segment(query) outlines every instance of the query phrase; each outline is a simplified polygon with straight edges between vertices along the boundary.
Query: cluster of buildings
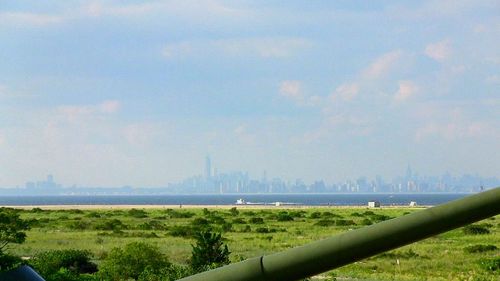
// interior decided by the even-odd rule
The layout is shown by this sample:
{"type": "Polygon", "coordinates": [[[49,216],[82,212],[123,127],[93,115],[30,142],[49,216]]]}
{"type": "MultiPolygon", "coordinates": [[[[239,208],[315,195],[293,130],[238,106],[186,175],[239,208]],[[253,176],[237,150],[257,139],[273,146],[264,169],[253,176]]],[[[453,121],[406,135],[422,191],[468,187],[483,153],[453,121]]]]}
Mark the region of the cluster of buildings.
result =
{"type": "Polygon", "coordinates": [[[207,156],[205,163],[205,174],[188,178],[181,182],[168,185],[167,190],[178,193],[220,194],[231,193],[378,193],[408,193],[431,192],[476,192],[481,190],[485,187],[500,186],[500,180],[493,178],[484,178],[474,175],[464,175],[456,178],[448,173],[441,176],[434,176],[424,177],[413,172],[410,166],[407,167],[406,174],[388,181],[384,180],[380,175],[371,180],[364,177],[337,183],[326,183],[321,179],[308,184],[299,179],[292,181],[286,181],[279,178],[268,179],[265,171],[260,179],[252,179],[247,172],[238,171],[226,173],[218,173],[216,169],[213,169],[211,159],[207,156]]]}
{"type": "Polygon", "coordinates": [[[102,194],[222,194],[252,193],[256,194],[275,193],[396,193],[465,192],[477,192],[485,188],[500,186],[500,180],[496,178],[484,178],[474,175],[464,175],[456,177],[447,173],[443,175],[426,177],[414,173],[408,165],[405,175],[386,181],[380,176],[376,176],[373,180],[365,177],[336,183],[327,183],[320,179],[309,184],[299,179],[292,181],[283,180],[279,178],[268,179],[265,171],[260,179],[251,178],[247,172],[236,171],[219,173],[212,165],[211,159],[207,156],[205,160],[204,175],[190,177],[178,183],[171,183],[164,187],[158,187],[152,188],[123,186],[125,187],[64,187],[56,183],[52,175],[48,175],[46,180],[25,183],[25,188],[5,189],[5,194],[28,194],[32,195],[39,194],[51,195],[64,194],[93,195],[102,194]]]}

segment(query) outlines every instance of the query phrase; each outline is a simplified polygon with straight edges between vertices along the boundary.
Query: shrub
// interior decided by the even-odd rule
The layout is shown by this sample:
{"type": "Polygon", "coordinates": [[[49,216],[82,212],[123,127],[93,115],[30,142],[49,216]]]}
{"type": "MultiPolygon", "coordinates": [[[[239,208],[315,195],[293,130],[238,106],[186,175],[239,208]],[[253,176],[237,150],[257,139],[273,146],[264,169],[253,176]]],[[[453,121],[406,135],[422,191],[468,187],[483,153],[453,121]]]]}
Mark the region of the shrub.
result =
{"type": "Polygon", "coordinates": [[[76,230],[83,230],[90,229],[91,225],[91,224],[89,221],[85,220],[76,220],[78,221],[73,221],[68,223],[67,226],[69,229],[76,230]]]}
{"type": "Polygon", "coordinates": [[[335,225],[335,221],[327,219],[323,219],[321,220],[320,220],[313,225],[321,226],[326,227],[327,227],[335,225]]]}
{"type": "Polygon", "coordinates": [[[365,218],[361,221],[361,225],[370,225],[374,223],[370,220],[371,219],[365,218]]]}
{"type": "Polygon", "coordinates": [[[170,265],[166,257],[161,253],[157,247],[141,242],[133,242],[121,248],[113,248],[106,259],[102,264],[99,272],[104,280],[127,280],[131,278],[137,280],[145,270],[157,272],[170,265]]]}
{"type": "Polygon", "coordinates": [[[207,231],[195,233],[196,245],[192,245],[192,255],[190,261],[191,266],[195,272],[199,272],[204,271],[207,267],[212,268],[222,266],[230,263],[229,258],[230,253],[227,246],[223,242],[222,237],[220,233],[215,233],[207,231]]]}
{"type": "Polygon", "coordinates": [[[251,228],[250,225],[245,225],[245,227],[241,229],[241,232],[251,232],[251,228]]]}
{"type": "Polygon", "coordinates": [[[130,209],[127,213],[129,216],[137,218],[144,218],[148,216],[147,212],[142,209],[136,209],[132,208],[134,209],[130,209]]]}
{"type": "Polygon", "coordinates": [[[469,225],[462,228],[464,234],[471,235],[476,235],[489,234],[490,232],[487,228],[479,225],[469,225]]]}
{"type": "Polygon", "coordinates": [[[242,218],[237,218],[233,220],[233,224],[246,224],[246,221],[242,218]]]}
{"type": "Polygon", "coordinates": [[[169,233],[169,235],[176,237],[179,237],[188,238],[194,235],[194,231],[192,227],[188,226],[182,226],[177,225],[179,226],[174,226],[170,228],[169,233]]]}
{"type": "Polygon", "coordinates": [[[321,215],[323,218],[341,218],[343,217],[337,214],[332,213],[328,211],[323,212],[321,215]]]}
{"type": "Polygon", "coordinates": [[[319,212],[315,212],[311,213],[309,217],[312,219],[316,219],[321,217],[321,213],[319,212]]]}
{"type": "Polygon", "coordinates": [[[249,222],[253,224],[264,224],[264,222],[263,218],[259,217],[253,217],[249,219],[249,222]]]}
{"type": "Polygon", "coordinates": [[[352,220],[337,219],[336,221],[335,219],[335,225],[338,226],[347,226],[356,225],[354,221],[352,220]]]}
{"type": "Polygon", "coordinates": [[[246,216],[254,216],[257,214],[253,211],[246,211],[242,213],[246,216]]]}
{"type": "Polygon", "coordinates": [[[99,230],[111,230],[115,231],[116,230],[121,230],[129,228],[121,221],[117,219],[113,219],[111,220],[107,220],[95,225],[94,228],[94,229],[99,230]]]}
{"type": "Polygon", "coordinates": [[[43,277],[48,278],[63,269],[70,271],[75,274],[92,273],[97,272],[97,265],[91,262],[91,252],[84,250],[68,249],[70,250],[53,250],[40,253],[34,256],[30,263],[43,277]]]}
{"type": "Polygon", "coordinates": [[[0,251],[0,272],[7,271],[16,268],[22,264],[22,260],[18,257],[4,253],[0,251]]]}
{"type": "Polygon", "coordinates": [[[192,225],[196,227],[205,226],[209,225],[209,221],[207,219],[201,218],[195,218],[191,223],[192,225]]]}
{"type": "Polygon", "coordinates": [[[193,274],[192,270],[187,266],[171,264],[167,267],[163,268],[158,271],[153,270],[150,268],[146,268],[141,274],[138,279],[138,281],[174,281],[189,276],[193,274]]]}
{"type": "Polygon", "coordinates": [[[21,244],[25,241],[26,237],[25,231],[30,229],[29,222],[20,218],[20,214],[16,211],[11,209],[4,208],[0,208],[0,253],[11,243],[21,244]]]}
{"type": "Polygon", "coordinates": [[[172,209],[167,209],[166,211],[170,218],[191,218],[196,215],[195,214],[195,213],[187,211],[176,211],[172,209]]]}
{"type": "Polygon", "coordinates": [[[500,257],[494,257],[496,258],[483,259],[479,261],[479,263],[482,268],[487,271],[499,271],[500,269],[500,257]]]}
{"type": "Polygon", "coordinates": [[[467,253],[480,253],[489,251],[493,251],[499,249],[494,245],[489,245],[479,244],[475,244],[477,245],[472,245],[464,248],[464,251],[467,253]]]}
{"type": "Polygon", "coordinates": [[[232,216],[238,216],[239,214],[239,212],[236,207],[232,207],[229,211],[232,216]]]}
{"type": "Polygon", "coordinates": [[[257,227],[255,231],[258,233],[268,233],[270,232],[268,228],[266,227],[259,227],[258,229],[257,227]]]}
{"type": "Polygon", "coordinates": [[[93,211],[85,215],[85,217],[92,218],[101,218],[102,216],[101,214],[95,211],[93,211]]]}
{"type": "Polygon", "coordinates": [[[278,213],[277,217],[277,221],[293,221],[294,219],[289,213],[285,212],[282,212],[278,213]]]}
{"type": "Polygon", "coordinates": [[[212,223],[218,224],[221,225],[225,224],[226,222],[224,218],[220,216],[212,216],[210,219],[212,223]]]}
{"type": "Polygon", "coordinates": [[[163,230],[167,229],[167,226],[159,221],[157,220],[151,220],[151,221],[143,223],[139,225],[138,224],[138,229],[145,230],[163,230]]]}
{"type": "Polygon", "coordinates": [[[232,231],[232,224],[230,223],[226,223],[228,222],[224,223],[221,227],[223,232],[228,232],[232,231]]]}
{"type": "Polygon", "coordinates": [[[306,212],[302,210],[298,211],[290,211],[289,214],[291,216],[294,218],[300,218],[305,217],[306,212]]]}

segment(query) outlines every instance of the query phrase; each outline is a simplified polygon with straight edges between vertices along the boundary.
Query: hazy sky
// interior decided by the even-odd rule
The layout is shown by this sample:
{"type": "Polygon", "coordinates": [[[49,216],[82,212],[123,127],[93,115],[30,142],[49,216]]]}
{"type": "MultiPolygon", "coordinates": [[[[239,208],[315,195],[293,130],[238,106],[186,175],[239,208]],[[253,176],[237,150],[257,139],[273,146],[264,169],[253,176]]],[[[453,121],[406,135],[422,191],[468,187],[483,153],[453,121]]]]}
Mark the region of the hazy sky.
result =
{"type": "Polygon", "coordinates": [[[404,173],[407,163],[422,174],[475,173],[484,176],[500,176],[500,1],[245,1],[12,1],[0,0],[0,186],[23,185],[25,181],[40,179],[51,173],[63,184],[113,186],[129,184],[136,186],[161,186],[203,172],[204,158],[209,153],[218,171],[245,170],[258,179],[265,169],[269,177],[324,179],[330,182],[366,175],[390,177],[404,173]]]}

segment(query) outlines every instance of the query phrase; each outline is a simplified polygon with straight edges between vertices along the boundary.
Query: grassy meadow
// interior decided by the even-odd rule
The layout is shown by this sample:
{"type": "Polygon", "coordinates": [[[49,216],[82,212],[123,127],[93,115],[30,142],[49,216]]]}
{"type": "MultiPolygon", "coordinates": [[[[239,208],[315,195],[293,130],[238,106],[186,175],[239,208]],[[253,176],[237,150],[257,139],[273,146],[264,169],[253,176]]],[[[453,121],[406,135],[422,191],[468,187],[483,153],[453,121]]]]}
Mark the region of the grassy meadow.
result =
{"type": "MultiPolygon", "coordinates": [[[[303,208],[217,208],[209,209],[195,208],[169,209],[165,208],[131,209],[42,210],[38,208],[21,210],[21,217],[31,221],[32,228],[27,233],[26,243],[12,246],[9,252],[28,258],[39,252],[57,249],[83,249],[91,251],[96,262],[102,261],[113,247],[120,247],[132,241],[144,241],[158,246],[169,258],[171,262],[182,264],[186,263],[191,253],[192,234],[199,229],[208,228],[222,232],[231,253],[231,260],[235,262],[244,259],[274,252],[301,245],[347,231],[417,211],[419,208],[382,208],[378,209],[358,208],[337,208],[333,207],[303,208]]],[[[477,223],[472,227],[458,229],[322,274],[313,278],[319,280],[500,280],[498,261],[500,257],[500,215],[477,223]]]]}

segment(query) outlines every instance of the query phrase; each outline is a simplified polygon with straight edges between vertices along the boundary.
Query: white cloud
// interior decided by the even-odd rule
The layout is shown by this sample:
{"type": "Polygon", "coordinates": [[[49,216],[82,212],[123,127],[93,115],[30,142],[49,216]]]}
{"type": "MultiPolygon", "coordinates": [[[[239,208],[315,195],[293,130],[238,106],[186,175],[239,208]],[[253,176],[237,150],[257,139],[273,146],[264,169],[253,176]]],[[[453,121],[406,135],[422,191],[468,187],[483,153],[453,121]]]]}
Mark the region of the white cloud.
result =
{"type": "Polygon", "coordinates": [[[394,96],[394,100],[397,102],[404,102],[410,99],[417,93],[418,89],[417,85],[413,82],[409,80],[402,80],[404,81],[399,81],[399,86],[398,90],[394,96]]]}
{"type": "Polygon", "coordinates": [[[403,52],[399,50],[395,50],[385,54],[377,58],[365,69],[363,73],[365,77],[373,79],[378,78],[385,75],[395,67],[403,56],[403,52]]]}
{"type": "Polygon", "coordinates": [[[358,95],[359,91],[359,87],[358,84],[354,83],[347,83],[339,86],[336,89],[331,95],[330,98],[334,100],[338,98],[339,98],[345,101],[349,101],[351,100],[358,95]]]}
{"type": "Polygon", "coordinates": [[[178,43],[167,44],[163,49],[162,52],[162,56],[165,58],[169,59],[183,57],[194,53],[194,47],[191,43],[187,42],[180,42],[178,43]]]}
{"type": "Polygon", "coordinates": [[[115,100],[107,100],[95,105],[81,105],[77,106],[73,105],[68,105],[60,106],[57,110],[62,117],[66,121],[73,122],[81,118],[88,117],[97,114],[110,114],[115,113],[119,110],[120,106],[120,102],[115,100]]]}
{"type": "Polygon", "coordinates": [[[38,14],[34,13],[24,12],[0,12],[0,21],[4,24],[26,26],[24,25],[37,26],[43,26],[47,25],[60,23],[64,21],[64,17],[59,15],[38,14]]]}
{"type": "MultiPolygon", "coordinates": [[[[485,81],[488,83],[495,84],[499,84],[500,82],[500,75],[491,75],[487,77],[485,81]]],[[[1,90],[0,88],[0,92],[1,94],[1,90]]]]}
{"type": "Polygon", "coordinates": [[[281,59],[293,56],[312,45],[308,40],[301,38],[264,37],[260,38],[235,38],[215,40],[195,41],[187,41],[171,43],[165,45],[161,52],[163,57],[170,59],[189,56],[204,56],[208,53],[215,54],[222,56],[232,56],[255,57],[281,59]]]}
{"type": "Polygon", "coordinates": [[[233,131],[239,141],[246,145],[253,145],[256,143],[257,139],[256,135],[248,133],[247,129],[245,125],[238,125],[233,131]]]}
{"type": "Polygon", "coordinates": [[[6,144],[7,143],[6,138],[2,133],[1,131],[0,133],[0,146],[2,146],[6,144]]]}
{"type": "Polygon", "coordinates": [[[306,48],[310,47],[312,44],[307,40],[300,38],[255,38],[233,39],[227,39],[215,41],[214,45],[219,48],[225,53],[232,55],[249,55],[258,56],[266,58],[284,58],[289,57],[306,48]]]}
{"type": "Polygon", "coordinates": [[[432,122],[425,125],[417,129],[415,137],[417,141],[422,141],[428,138],[435,137],[443,138],[448,141],[453,141],[458,139],[469,138],[477,138],[489,136],[494,136],[498,134],[497,129],[489,124],[485,122],[465,122],[453,121],[446,123],[440,123],[432,122]]]}
{"type": "Polygon", "coordinates": [[[279,94],[284,97],[292,101],[296,104],[300,106],[318,106],[323,102],[323,98],[319,96],[315,95],[309,95],[305,93],[302,88],[302,83],[297,80],[285,80],[280,83],[279,88],[279,94]]]}
{"type": "Polygon", "coordinates": [[[450,41],[447,39],[439,42],[433,43],[428,44],[425,49],[425,54],[431,58],[437,61],[442,62],[446,60],[450,57],[452,53],[452,49],[450,41]]]}
{"type": "Polygon", "coordinates": [[[280,85],[280,94],[285,97],[296,101],[301,101],[304,99],[304,95],[302,92],[301,86],[301,82],[300,81],[292,80],[288,80],[286,81],[282,81],[280,85]]]}
{"type": "Polygon", "coordinates": [[[115,100],[107,100],[98,105],[100,111],[104,113],[114,113],[118,111],[121,105],[121,104],[119,101],[115,100]]]}

